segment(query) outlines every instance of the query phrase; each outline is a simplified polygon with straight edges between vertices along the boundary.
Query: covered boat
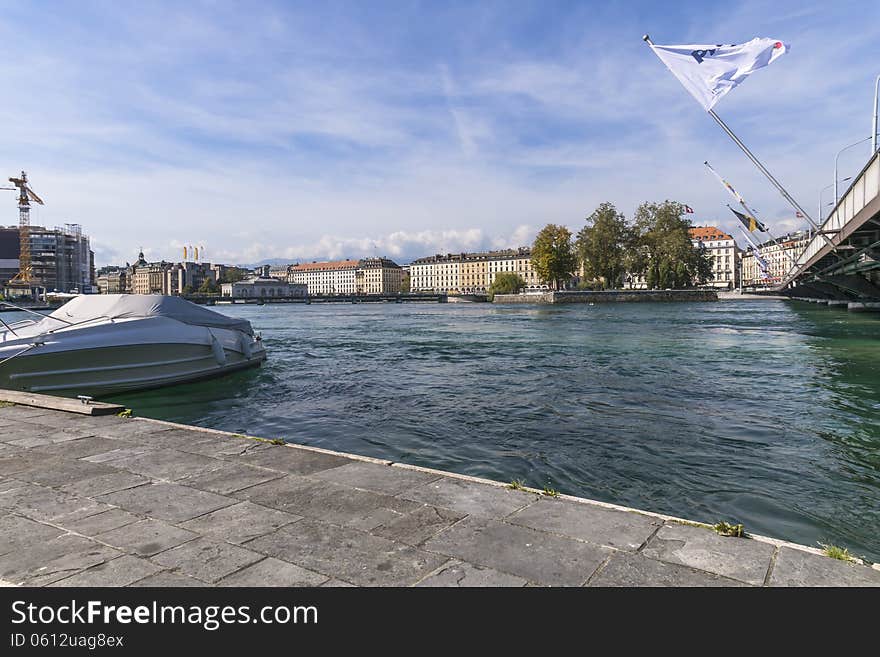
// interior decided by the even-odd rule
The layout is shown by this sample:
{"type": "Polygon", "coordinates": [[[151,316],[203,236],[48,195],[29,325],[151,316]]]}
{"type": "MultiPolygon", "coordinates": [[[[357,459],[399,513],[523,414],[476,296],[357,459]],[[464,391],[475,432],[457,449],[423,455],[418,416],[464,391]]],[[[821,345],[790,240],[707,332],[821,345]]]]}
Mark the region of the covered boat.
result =
{"type": "Polygon", "coordinates": [[[0,388],[65,395],[105,395],[119,392],[156,387],[213,377],[259,364],[267,357],[262,343],[247,320],[228,317],[178,297],[157,295],[82,295],[42,318],[0,325],[0,388]]]}

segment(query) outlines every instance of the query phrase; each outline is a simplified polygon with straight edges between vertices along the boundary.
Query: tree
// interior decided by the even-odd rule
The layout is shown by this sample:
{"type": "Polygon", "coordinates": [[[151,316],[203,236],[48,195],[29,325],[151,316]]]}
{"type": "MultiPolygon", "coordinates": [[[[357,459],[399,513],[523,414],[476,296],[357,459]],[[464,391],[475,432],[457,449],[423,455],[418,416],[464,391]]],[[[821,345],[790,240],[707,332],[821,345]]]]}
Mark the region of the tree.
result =
{"type": "Polygon", "coordinates": [[[494,280],[489,289],[489,296],[491,300],[497,294],[516,294],[526,286],[526,282],[517,274],[513,272],[501,272],[496,275],[494,280]]]}
{"type": "Polygon", "coordinates": [[[533,245],[531,253],[533,268],[541,280],[553,283],[555,289],[559,289],[562,281],[570,279],[577,267],[577,258],[572,243],[572,234],[566,227],[548,223],[538,234],[533,245]]]}
{"type": "Polygon", "coordinates": [[[678,202],[666,201],[662,203],[643,203],[636,211],[628,266],[633,273],[645,274],[648,288],[681,288],[704,282],[711,277],[711,261],[704,248],[694,246],[689,233],[692,224],[684,216],[684,206],[678,202]]]}
{"type": "Polygon", "coordinates": [[[213,280],[209,278],[205,278],[197,291],[201,294],[213,294],[217,292],[217,287],[213,280]]]}
{"type": "Polygon", "coordinates": [[[221,283],[233,283],[238,282],[246,278],[245,270],[235,267],[224,268],[224,272],[219,281],[221,283]]]}
{"type": "Polygon", "coordinates": [[[410,275],[405,273],[402,278],[400,292],[405,294],[411,292],[410,275]]]}
{"type": "Polygon", "coordinates": [[[587,224],[578,234],[576,241],[577,254],[583,266],[586,279],[598,282],[601,289],[618,287],[626,270],[626,254],[631,238],[631,232],[625,220],[624,215],[618,212],[613,204],[605,202],[601,204],[586,220],[587,224]]]}
{"type": "Polygon", "coordinates": [[[182,295],[187,296],[192,295],[194,291],[193,287],[191,285],[187,285],[183,288],[182,293],[182,295]]]}

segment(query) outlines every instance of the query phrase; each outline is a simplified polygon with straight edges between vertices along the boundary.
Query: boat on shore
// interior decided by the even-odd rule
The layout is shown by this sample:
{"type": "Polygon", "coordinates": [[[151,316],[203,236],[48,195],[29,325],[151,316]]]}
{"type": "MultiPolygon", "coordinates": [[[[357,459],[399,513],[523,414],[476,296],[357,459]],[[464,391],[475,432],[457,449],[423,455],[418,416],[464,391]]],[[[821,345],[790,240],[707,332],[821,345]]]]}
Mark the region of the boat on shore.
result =
{"type": "Polygon", "coordinates": [[[211,378],[261,364],[267,356],[260,337],[255,335],[249,321],[229,317],[177,297],[158,295],[83,295],[73,299],[52,313],[13,323],[0,322],[0,388],[72,396],[83,395],[96,396],[159,387],[211,378]]]}

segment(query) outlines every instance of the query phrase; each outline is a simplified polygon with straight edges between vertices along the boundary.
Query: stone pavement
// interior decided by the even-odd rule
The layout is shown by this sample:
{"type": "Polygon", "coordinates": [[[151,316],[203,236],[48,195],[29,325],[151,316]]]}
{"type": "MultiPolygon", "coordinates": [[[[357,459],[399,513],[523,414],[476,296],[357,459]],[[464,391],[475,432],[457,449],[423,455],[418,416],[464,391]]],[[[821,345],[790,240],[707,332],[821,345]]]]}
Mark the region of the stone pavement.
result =
{"type": "Polygon", "coordinates": [[[552,498],[473,478],[303,447],[283,446],[231,434],[142,419],[85,416],[25,406],[0,407],[0,579],[6,584],[32,586],[817,586],[880,586],[880,570],[830,559],[813,550],[768,539],[723,538],[709,529],[665,517],[568,497],[552,498]]]}

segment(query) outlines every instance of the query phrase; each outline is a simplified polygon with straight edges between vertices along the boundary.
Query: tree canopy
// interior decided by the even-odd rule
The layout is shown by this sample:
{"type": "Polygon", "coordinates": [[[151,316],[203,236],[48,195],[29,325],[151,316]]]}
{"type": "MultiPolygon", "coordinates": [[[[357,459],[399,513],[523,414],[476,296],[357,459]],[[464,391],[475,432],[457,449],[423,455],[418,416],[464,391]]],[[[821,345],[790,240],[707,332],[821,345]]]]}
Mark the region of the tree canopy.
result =
{"type": "Polygon", "coordinates": [[[490,298],[497,294],[513,294],[517,293],[525,287],[526,283],[519,275],[513,272],[500,272],[495,277],[489,288],[489,294],[490,298]]]}
{"type": "Polygon", "coordinates": [[[573,276],[578,264],[572,241],[572,234],[566,227],[549,223],[538,233],[532,248],[531,257],[533,268],[541,280],[553,283],[556,289],[560,289],[562,281],[568,280],[573,276]]]}
{"type": "Polygon", "coordinates": [[[584,267],[585,279],[599,282],[598,286],[605,289],[619,287],[627,268],[627,254],[633,234],[626,222],[624,215],[618,212],[613,204],[605,202],[601,204],[586,220],[587,225],[579,232],[576,241],[577,254],[584,267]]]}
{"type": "Polygon", "coordinates": [[[690,287],[694,282],[703,283],[711,277],[711,259],[704,248],[694,246],[689,231],[691,224],[684,216],[684,205],[670,200],[659,203],[644,203],[635,211],[630,269],[633,273],[644,274],[649,289],[690,287]]]}

